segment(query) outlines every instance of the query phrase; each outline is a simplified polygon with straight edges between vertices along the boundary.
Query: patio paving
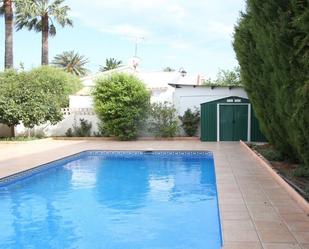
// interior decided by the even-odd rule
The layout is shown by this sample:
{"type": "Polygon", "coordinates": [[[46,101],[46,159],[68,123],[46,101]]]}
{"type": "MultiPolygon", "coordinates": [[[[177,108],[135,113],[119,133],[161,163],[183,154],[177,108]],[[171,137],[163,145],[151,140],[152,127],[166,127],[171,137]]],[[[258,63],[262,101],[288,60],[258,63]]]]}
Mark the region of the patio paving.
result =
{"type": "Polygon", "coordinates": [[[64,140],[49,140],[12,144],[0,144],[0,178],[76,153],[86,150],[208,150],[214,152],[219,201],[224,245],[223,249],[309,249],[309,217],[291,198],[288,194],[271,176],[265,168],[261,166],[252,155],[237,142],[203,143],[197,140],[179,141],[160,141],[156,140],[128,142],[108,141],[64,140]]]}

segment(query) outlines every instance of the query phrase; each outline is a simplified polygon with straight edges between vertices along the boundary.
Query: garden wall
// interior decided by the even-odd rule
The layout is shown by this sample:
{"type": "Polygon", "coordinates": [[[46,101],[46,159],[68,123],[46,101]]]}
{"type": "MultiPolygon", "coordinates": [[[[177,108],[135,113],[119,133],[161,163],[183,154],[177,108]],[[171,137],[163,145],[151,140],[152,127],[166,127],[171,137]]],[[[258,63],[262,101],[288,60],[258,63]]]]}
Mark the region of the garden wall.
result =
{"type": "MultiPolygon", "coordinates": [[[[66,131],[74,126],[79,126],[80,122],[80,119],[84,119],[92,123],[92,131],[91,129],[92,135],[94,132],[98,132],[98,125],[99,121],[92,108],[77,108],[73,109],[65,108],[62,110],[64,114],[64,119],[60,122],[55,125],[46,124],[36,127],[30,131],[33,135],[56,136],[65,136],[66,131]]],[[[15,132],[17,136],[28,135],[29,130],[21,124],[16,127],[15,132]]]]}

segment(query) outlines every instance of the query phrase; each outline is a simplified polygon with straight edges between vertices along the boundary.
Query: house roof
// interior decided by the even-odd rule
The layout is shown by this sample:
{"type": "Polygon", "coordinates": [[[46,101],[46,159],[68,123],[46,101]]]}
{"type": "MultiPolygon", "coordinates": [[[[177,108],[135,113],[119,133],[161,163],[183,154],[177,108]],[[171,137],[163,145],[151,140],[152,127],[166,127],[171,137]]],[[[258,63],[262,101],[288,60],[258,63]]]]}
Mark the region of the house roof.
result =
{"type": "Polygon", "coordinates": [[[169,83],[169,85],[175,88],[190,87],[197,88],[195,87],[202,88],[230,88],[228,89],[235,88],[243,88],[242,86],[238,86],[228,85],[229,86],[221,85],[205,85],[189,84],[173,83],[169,83]]]}
{"type": "Polygon", "coordinates": [[[144,82],[147,88],[153,91],[160,90],[158,91],[166,90],[173,87],[177,84],[180,85],[189,85],[200,84],[202,77],[196,74],[188,75],[188,74],[183,77],[178,71],[167,72],[161,71],[144,71],[129,65],[124,65],[126,66],[121,66],[115,69],[110,70],[103,72],[96,73],[86,76],[81,79],[83,83],[84,88],[79,91],[76,95],[83,96],[87,96],[91,94],[91,90],[95,84],[95,80],[100,77],[104,77],[116,72],[121,73],[126,73],[134,75],[144,82]]]}

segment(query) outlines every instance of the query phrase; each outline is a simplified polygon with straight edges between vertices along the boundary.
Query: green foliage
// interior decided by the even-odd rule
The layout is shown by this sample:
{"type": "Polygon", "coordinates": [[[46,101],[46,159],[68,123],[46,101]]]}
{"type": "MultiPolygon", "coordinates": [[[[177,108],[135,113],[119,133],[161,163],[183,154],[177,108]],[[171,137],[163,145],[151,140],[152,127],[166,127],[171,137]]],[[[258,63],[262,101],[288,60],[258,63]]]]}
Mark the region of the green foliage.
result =
{"type": "Polygon", "coordinates": [[[176,134],[178,130],[178,122],[177,117],[176,110],[172,104],[167,102],[163,102],[165,103],[154,103],[151,105],[149,123],[149,131],[153,132],[157,137],[174,137],[176,134]]]}
{"type": "Polygon", "coordinates": [[[45,26],[45,21],[44,17],[47,17],[49,22],[48,29],[49,34],[52,36],[56,35],[56,27],[54,24],[56,20],[62,27],[68,26],[66,25],[73,26],[73,21],[67,16],[70,9],[67,5],[62,5],[64,2],[64,0],[55,0],[51,2],[44,0],[16,0],[15,4],[16,8],[16,26],[18,30],[25,28],[29,30],[34,30],[37,32],[42,32],[45,26]],[[54,21],[51,21],[52,18],[54,21]]]}
{"type": "Polygon", "coordinates": [[[183,116],[179,116],[179,118],[182,122],[182,125],[181,125],[187,135],[191,137],[195,135],[197,132],[200,119],[200,113],[198,109],[197,109],[194,111],[193,112],[190,108],[186,110],[183,116]]]}
{"type": "Polygon", "coordinates": [[[296,168],[293,172],[293,175],[296,177],[302,177],[309,178],[309,168],[301,167],[300,168],[296,168]]]}
{"type": "Polygon", "coordinates": [[[44,89],[44,93],[51,93],[55,97],[57,97],[57,101],[60,103],[61,107],[68,107],[69,95],[74,94],[82,88],[82,83],[78,77],[71,74],[67,73],[60,69],[48,66],[41,66],[30,71],[31,78],[34,80],[37,85],[44,89]]]}
{"type": "Polygon", "coordinates": [[[25,84],[27,84],[26,76],[24,73],[20,74],[14,70],[6,70],[0,74],[0,83],[1,87],[0,88],[0,122],[9,126],[14,126],[18,125],[23,118],[24,113],[22,108],[23,104],[23,90],[21,87],[25,84]]]}
{"type": "Polygon", "coordinates": [[[67,137],[73,137],[74,135],[73,130],[74,129],[71,128],[67,129],[67,130],[65,134],[67,137]]]}
{"type": "Polygon", "coordinates": [[[17,137],[0,137],[0,141],[31,141],[45,138],[41,136],[19,136],[17,137]]]}
{"type": "Polygon", "coordinates": [[[234,46],[241,69],[242,81],[253,105],[264,134],[281,154],[293,160],[302,162],[309,168],[309,78],[309,24],[309,2],[305,0],[293,0],[289,1],[267,0],[262,4],[257,0],[249,0],[247,4],[247,12],[241,14],[241,18],[235,30],[234,46]]]}
{"type": "Polygon", "coordinates": [[[84,55],[78,55],[80,54],[73,51],[66,51],[61,54],[56,55],[52,63],[55,66],[61,68],[65,71],[74,75],[79,76],[84,76],[88,71],[86,67],[85,67],[88,62],[89,62],[87,58],[86,59],[84,55]]]}
{"type": "Polygon", "coordinates": [[[217,77],[214,81],[210,78],[205,81],[204,80],[204,85],[209,86],[242,86],[241,80],[240,77],[240,69],[241,68],[237,67],[233,70],[226,70],[220,69],[218,73],[217,72],[217,77]]]}
{"type": "Polygon", "coordinates": [[[94,132],[94,136],[99,137],[110,137],[110,135],[108,131],[105,127],[103,123],[101,122],[100,122],[97,124],[98,128],[98,132],[94,132]]]}
{"type": "Polygon", "coordinates": [[[61,108],[57,96],[46,90],[44,86],[30,73],[24,72],[19,73],[15,71],[6,71],[0,74],[0,82],[1,86],[0,91],[0,122],[10,126],[14,126],[22,122],[26,128],[32,128],[36,125],[39,125],[48,121],[54,124],[61,120],[62,118],[61,108]]]}
{"type": "Polygon", "coordinates": [[[120,60],[118,60],[114,58],[108,58],[110,59],[106,59],[105,66],[100,66],[99,72],[100,71],[102,72],[118,68],[120,65],[121,67],[122,61],[120,60]]]}
{"type": "Polygon", "coordinates": [[[269,161],[284,161],[285,159],[281,153],[279,152],[274,148],[270,146],[266,146],[252,145],[252,149],[253,148],[269,161]]]}
{"type": "Polygon", "coordinates": [[[139,128],[145,119],[146,114],[149,107],[150,95],[142,81],[134,76],[121,73],[122,74],[113,74],[107,77],[103,77],[97,80],[93,95],[94,97],[95,111],[101,121],[104,124],[104,128],[108,134],[115,136],[121,140],[131,140],[136,138],[138,133],[139,128]]]}
{"type": "Polygon", "coordinates": [[[74,129],[70,128],[65,133],[67,137],[90,137],[91,135],[92,123],[84,119],[80,119],[80,124],[78,125],[74,125],[73,128],[74,129]]]}
{"type": "Polygon", "coordinates": [[[78,78],[66,73],[59,69],[44,66],[27,72],[23,71],[19,72],[12,70],[7,70],[0,74],[0,123],[6,124],[12,127],[18,125],[21,121],[27,129],[48,122],[55,124],[62,119],[61,107],[65,106],[68,101],[68,95],[76,91],[81,84],[78,78]]]}

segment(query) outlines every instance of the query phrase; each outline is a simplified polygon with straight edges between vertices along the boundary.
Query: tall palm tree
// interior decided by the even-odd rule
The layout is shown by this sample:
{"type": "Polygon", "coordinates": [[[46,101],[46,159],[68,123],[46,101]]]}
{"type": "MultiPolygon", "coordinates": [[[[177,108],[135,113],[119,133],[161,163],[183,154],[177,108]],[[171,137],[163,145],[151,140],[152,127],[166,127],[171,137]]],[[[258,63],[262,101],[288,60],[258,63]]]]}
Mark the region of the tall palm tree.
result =
{"type": "Polygon", "coordinates": [[[73,51],[66,51],[61,54],[56,55],[52,63],[54,65],[57,67],[63,68],[65,71],[73,74],[79,76],[84,76],[88,71],[85,66],[89,61],[88,60],[85,56],[79,54],[73,51]]]}
{"type": "Polygon", "coordinates": [[[64,0],[25,0],[19,1],[16,5],[16,27],[18,31],[23,28],[27,28],[29,30],[34,30],[42,33],[42,54],[41,65],[48,65],[49,61],[48,56],[48,44],[49,36],[56,36],[56,28],[54,24],[54,21],[58,22],[62,27],[68,26],[73,26],[72,20],[68,17],[68,13],[70,9],[67,5],[63,5],[64,0]]]}
{"type": "Polygon", "coordinates": [[[98,69],[102,72],[107,71],[109,70],[119,68],[117,67],[121,66],[122,62],[121,60],[118,60],[114,58],[108,58],[110,59],[106,59],[105,66],[100,66],[100,69],[98,69]]]}
{"type": "Polygon", "coordinates": [[[11,68],[13,68],[13,1],[11,0],[0,0],[0,15],[4,15],[5,21],[5,60],[4,58],[5,63],[4,64],[6,69],[11,68]]]}

